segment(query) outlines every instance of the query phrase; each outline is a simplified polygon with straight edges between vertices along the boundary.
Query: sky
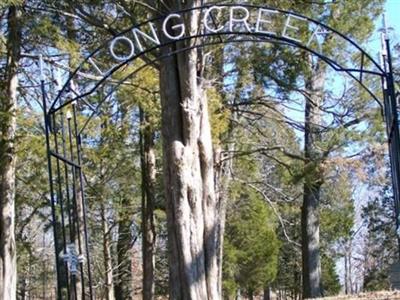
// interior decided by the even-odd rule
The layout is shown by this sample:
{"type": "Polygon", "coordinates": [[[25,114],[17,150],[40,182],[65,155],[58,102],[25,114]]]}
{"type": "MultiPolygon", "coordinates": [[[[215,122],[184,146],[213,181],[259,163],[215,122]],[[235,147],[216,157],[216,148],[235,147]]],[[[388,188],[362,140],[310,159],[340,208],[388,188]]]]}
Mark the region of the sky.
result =
{"type": "Polygon", "coordinates": [[[395,31],[391,33],[395,36],[393,36],[394,39],[398,41],[400,40],[400,0],[387,0],[385,7],[386,11],[387,19],[387,23],[389,27],[393,27],[395,31]]]}
{"type": "MultiPolygon", "coordinates": [[[[389,30],[389,35],[393,45],[396,43],[400,42],[400,0],[387,0],[385,6],[385,11],[387,26],[389,30]]],[[[366,44],[365,48],[371,56],[375,58],[377,57],[381,47],[380,34],[379,29],[382,29],[383,25],[382,18],[381,16],[376,19],[376,29],[377,29],[375,33],[366,44]]]]}

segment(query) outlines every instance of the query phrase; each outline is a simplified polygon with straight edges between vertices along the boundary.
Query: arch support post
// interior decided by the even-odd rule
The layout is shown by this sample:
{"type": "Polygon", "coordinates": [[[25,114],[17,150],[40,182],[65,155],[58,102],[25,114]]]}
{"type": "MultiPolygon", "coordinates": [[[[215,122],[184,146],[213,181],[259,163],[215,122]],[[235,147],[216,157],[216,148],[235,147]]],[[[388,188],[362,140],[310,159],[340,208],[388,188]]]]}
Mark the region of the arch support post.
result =
{"type": "Polygon", "coordinates": [[[46,142],[46,151],[48,171],[49,180],[50,194],[51,214],[53,231],[54,241],[54,246],[55,262],[57,277],[57,300],[62,300],[62,294],[61,290],[62,286],[61,279],[61,273],[58,256],[60,249],[58,234],[57,222],[56,211],[54,181],[52,170],[51,152],[50,143],[50,124],[49,115],[47,109],[47,98],[46,93],[44,76],[43,69],[43,59],[41,55],[39,58],[40,69],[41,79],[40,77],[41,87],[42,101],[44,116],[44,122],[46,142]]]}
{"type": "Polygon", "coordinates": [[[398,111],[393,74],[393,69],[390,45],[390,41],[385,32],[382,36],[382,62],[385,73],[382,84],[384,100],[384,111],[387,131],[390,162],[391,167],[392,183],[394,202],[395,215],[396,233],[398,248],[398,254],[400,260],[400,137],[399,128],[398,111]]]}

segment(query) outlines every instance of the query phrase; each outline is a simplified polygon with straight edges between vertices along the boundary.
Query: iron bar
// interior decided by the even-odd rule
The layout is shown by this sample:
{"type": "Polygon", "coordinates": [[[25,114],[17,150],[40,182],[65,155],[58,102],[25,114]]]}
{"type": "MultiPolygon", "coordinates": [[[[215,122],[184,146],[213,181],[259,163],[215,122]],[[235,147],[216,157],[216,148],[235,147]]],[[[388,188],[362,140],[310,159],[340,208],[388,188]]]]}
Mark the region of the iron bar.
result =
{"type": "MultiPolygon", "coordinates": [[[[390,169],[392,181],[393,196],[395,213],[395,217],[396,231],[398,227],[397,215],[398,209],[398,205],[397,201],[399,188],[398,177],[398,171],[396,171],[396,159],[395,159],[398,154],[394,150],[394,145],[391,139],[388,139],[388,145],[390,165],[391,167],[390,169]]],[[[383,86],[385,106],[385,113],[386,121],[387,135],[388,137],[392,136],[392,129],[389,125],[389,117],[391,119],[389,98],[387,88],[386,90],[385,85],[383,82],[382,86],[383,86]]],[[[400,254],[400,241],[399,243],[399,256],[400,254]]]]}
{"type": "MultiPolygon", "coordinates": [[[[83,253],[82,252],[80,226],[77,200],[78,196],[76,178],[77,169],[72,165],[72,180],[73,198],[74,222],[76,225],[76,237],[73,238],[78,240],[78,244],[79,254],[83,253]]],[[[71,120],[72,116],[67,116],[67,123],[69,140],[70,152],[70,156],[72,161],[74,160],[74,156],[73,145],[72,135],[71,120]]],[[[80,262],[81,283],[82,289],[82,299],[85,299],[85,291],[84,293],[85,288],[84,279],[83,264],[84,263],[80,262]]]]}
{"type": "MultiPolygon", "coordinates": [[[[78,171],[79,173],[80,189],[83,219],[85,245],[88,275],[89,292],[90,298],[92,300],[93,298],[92,278],[90,265],[90,259],[89,248],[88,237],[86,217],[87,215],[85,199],[84,192],[84,184],[82,170],[80,167],[78,171]]],[[[73,111],[74,133],[75,134],[76,142],[77,160],[79,165],[81,165],[81,159],[82,161],[81,153],[82,155],[81,146],[81,139],[78,133],[77,120],[76,114],[77,112],[76,107],[76,103],[72,103],[73,111]]]]}
{"type": "Polygon", "coordinates": [[[387,35],[385,37],[386,54],[387,64],[388,70],[386,79],[387,81],[387,94],[388,104],[390,107],[390,111],[391,121],[394,125],[390,124],[391,130],[390,136],[392,136],[390,143],[391,153],[394,159],[391,167],[393,170],[394,177],[392,179],[394,188],[393,192],[394,196],[395,208],[395,215],[396,233],[398,245],[398,253],[400,259],[400,219],[399,221],[400,213],[400,146],[400,136],[398,122],[398,115],[396,99],[396,95],[394,83],[392,62],[390,45],[390,41],[387,35]]]}
{"type": "Polygon", "coordinates": [[[76,280],[77,282],[76,278],[76,274],[72,274],[72,276],[71,280],[73,284],[74,292],[74,299],[76,299],[77,300],[78,298],[77,285],[76,280]]]}
{"type": "Polygon", "coordinates": [[[72,167],[74,167],[78,169],[82,168],[81,167],[80,165],[67,158],[63,156],[62,156],[56,152],[52,151],[50,151],[50,154],[59,160],[60,160],[69,165],[72,167]]]}
{"type": "MultiPolygon", "coordinates": [[[[72,231],[74,230],[73,227],[74,226],[71,215],[71,208],[69,179],[67,162],[64,160],[62,160],[64,164],[64,169],[65,183],[66,189],[67,207],[69,224],[70,238],[70,243],[74,242],[73,241],[73,235],[72,231]]],[[[66,156],[66,140],[65,136],[64,119],[64,115],[62,111],[61,112],[61,124],[62,144],[62,148],[64,159],[66,156]]]]}
{"type": "MultiPolygon", "coordinates": [[[[57,299],[62,300],[62,296],[61,289],[62,286],[61,281],[61,274],[59,264],[58,262],[59,258],[59,250],[57,228],[57,222],[56,213],[54,192],[53,179],[51,158],[50,149],[50,143],[49,120],[49,116],[47,112],[46,93],[44,80],[42,77],[41,82],[42,104],[43,105],[44,121],[45,133],[47,158],[48,170],[50,193],[51,209],[53,230],[55,253],[56,270],[57,276],[57,299]]],[[[43,71],[43,62],[41,58],[41,74],[43,71]]]]}
{"type": "MultiPolygon", "coordinates": [[[[66,236],[65,229],[64,206],[64,201],[63,197],[61,177],[60,164],[60,160],[56,158],[57,186],[58,184],[58,202],[60,206],[61,222],[62,227],[63,247],[63,254],[66,255],[66,236]]],[[[58,132],[56,122],[56,115],[53,115],[52,122],[53,120],[53,129],[54,145],[56,153],[58,153],[58,141],[57,134],[58,132]]],[[[64,261],[64,266],[66,271],[67,281],[66,279],[67,295],[68,299],[70,299],[70,291],[68,279],[69,277],[68,266],[66,261],[64,261]]]]}
{"type": "Polygon", "coordinates": [[[363,79],[364,69],[364,53],[362,53],[361,60],[361,68],[359,72],[360,74],[359,82],[362,83],[363,79]]]}
{"type": "MultiPolygon", "coordinates": [[[[61,118],[61,133],[62,149],[63,157],[56,157],[63,162],[64,167],[65,187],[66,191],[67,209],[67,213],[69,225],[69,240],[71,245],[75,242],[74,238],[76,234],[75,224],[71,215],[71,201],[69,181],[68,166],[67,159],[63,160],[62,158],[66,158],[67,154],[66,145],[65,129],[64,124],[65,124],[63,111],[60,112],[61,118]]],[[[73,290],[73,299],[77,299],[78,295],[77,296],[76,278],[76,274],[70,274],[66,280],[71,283],[73,290]]]]}

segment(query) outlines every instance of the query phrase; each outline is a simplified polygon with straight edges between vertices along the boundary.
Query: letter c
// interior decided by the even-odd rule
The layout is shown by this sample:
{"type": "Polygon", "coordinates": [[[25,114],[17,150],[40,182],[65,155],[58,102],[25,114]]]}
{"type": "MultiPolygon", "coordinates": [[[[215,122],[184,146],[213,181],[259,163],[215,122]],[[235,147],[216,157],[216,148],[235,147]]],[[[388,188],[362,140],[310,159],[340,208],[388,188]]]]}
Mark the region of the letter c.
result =
{"type": "Polygon", "coordinates": [[[216,33],[220,31],[225,27],[222,25],[218,28],[217,29],[211,28],[208,24],[207,20],[210,15],[212,11],[213,10],[217,10],[219,13],[222,9],[223,8],[216,6],[212,6],[206,11],[204,16],[203,23],[206,29],[211,32],[216,33]]]}

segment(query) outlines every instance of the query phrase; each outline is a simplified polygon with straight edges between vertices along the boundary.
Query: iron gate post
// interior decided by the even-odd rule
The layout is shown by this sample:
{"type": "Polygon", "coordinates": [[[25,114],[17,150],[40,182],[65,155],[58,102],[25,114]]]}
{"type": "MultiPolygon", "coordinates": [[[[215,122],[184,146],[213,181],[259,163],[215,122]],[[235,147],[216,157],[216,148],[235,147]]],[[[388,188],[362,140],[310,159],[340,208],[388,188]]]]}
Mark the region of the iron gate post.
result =
{"type": "Polygon", "coordinates": [[[48,170],[50,193],[51,208],[53,231],[54,238],[55,258],[57,278],[57,299],[62,300],[62,296],[61,289],[62,288],[61,281],[61,272],[58,260],[58,253],[60,249],[58,243],[57,222],[54,191],[51,159],[50,146],[50,123],[49,116],[47,112],[47,101],[45,85],[43,63],[43,58],[40,54],[39,58],[40,72],[41,91],[42,95],[42,101],[44,117],[44,122],[46,142],[46,150],[48,170]]]}
{"type": "Polygon", "coordinates": [[[400,138],[396,94],[393,73],[393,69],[390,45],[390,40],[385,30],[383,36],[382,43],[383,51],[382,55],[385,74],[383,85],[384,102],[385,110],[385,118],[387,130],[389,151],[392,179],[393,196],[394,200],[396,233],[398,248],[398,254],[400,260],[400,138]]]}

